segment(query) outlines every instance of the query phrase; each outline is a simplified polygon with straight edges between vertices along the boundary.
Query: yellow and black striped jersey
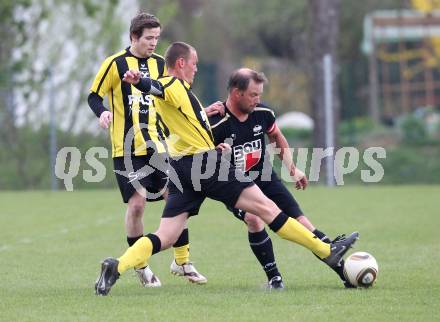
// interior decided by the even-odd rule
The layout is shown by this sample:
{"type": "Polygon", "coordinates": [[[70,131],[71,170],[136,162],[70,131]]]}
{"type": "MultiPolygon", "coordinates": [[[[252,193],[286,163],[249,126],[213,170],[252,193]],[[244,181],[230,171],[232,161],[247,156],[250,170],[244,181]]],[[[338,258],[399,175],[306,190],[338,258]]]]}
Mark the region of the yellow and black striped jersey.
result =
{"type": "Polygon", "coordinates": [[[168,151],[171,157],[189,155],[210,150],[215,148],[210,125],[202,105],[195,95],[191,91],[190,85],[186,82],[175,77],[168,76],[158,79],[161,94],[154,96],[154,105],[161,116],[165,124],[169,131],[170,136],[167,140],[168,151]]]}
{"type": "Polygon", "coordinates": [[[113,118],[110,128],[110,132],[112,144],[112,157],[118,157],[126,155],[134,155],[138,156],[147,154],[147,148],[152,148],[161,153],[166,152],[163,142],[164,138],[162,121],[152,105],[152,96],[143,93],[133,86],[127,83],[122,81],[124,73],[128,70],[139,70],[143,77],[148,77],[152,79],[157,79],[167,74],[164,58],[154,53],[149,58],[143,58],[135,57],[127,48],[105,59],[98,72],[91,87],[90,91],[97,94],[103,99],[107,94],[113,118]]]}

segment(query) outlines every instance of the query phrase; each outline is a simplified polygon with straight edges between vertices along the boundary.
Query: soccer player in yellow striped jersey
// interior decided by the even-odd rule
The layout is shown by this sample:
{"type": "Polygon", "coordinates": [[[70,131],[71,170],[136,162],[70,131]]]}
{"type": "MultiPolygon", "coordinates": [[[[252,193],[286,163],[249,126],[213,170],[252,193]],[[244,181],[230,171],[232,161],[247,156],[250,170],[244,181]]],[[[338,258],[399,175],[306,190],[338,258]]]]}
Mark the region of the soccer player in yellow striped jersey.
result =
{"type": "MultiPolygon", "coordinates": [[[[110,133],[115,173],[123,201],[128,204],[125,216],[125,224],[127,235],[127,242],[130,246],[143,236],[143,216],[146,199],[153,201],[167,197],[166,186],[168,181],[166,166],[160,170],[156,168],[150,173],[143,170],[151,163],[152,155],[158,155],[165,165],[166,151],[163,141],[165,135],[162,122],[152,103],[152,97],[127,83],[122,81],[122,77],[127,70],[134,69],[139,71],[142,76],[156,79],[167,74],[164,58],[154,53],[161,31],[160,21],[154,16],[146,13],[140,13],[132,19],[130,29],[130,39],[131,43],[129,47],[105,59],[100,68],[91,87],[88,101],[91,108],[98,118],[100,126],[104,128],[110,128],[110,133]],[[106,109],[103,104],[103,99],[107,95],[110,109],[106,109]]],[[[198,272],[189,261],[189,242],[188,229],[185,228],[174,246],[175,259],[171,266],[171,272],[178,275],[184,275],[181,271],[188,271],[192,274],[185,277],[196,283],[206,283],[206,278],[198,272]]],[[[145,263],[140,263],[135,268],[142,285],[146,287],[157,287],[162,284],[145,263]]]]}
{"type": "Polygon", "coordinates": [[[176,157],[194,154],[214,149],[213,138],[207,115],[201,104],[197,98],[192,92],[190,83],[172,76],[168,76],[159,80],[164,89],[164,94],[162,97],[155,99],[153,103],[159,112],[163,114],[164,121],[171,133],[178,133],[178,136],[172,137],[173,143],[168,145],[169,153],[171,157],[176,157]]]}
{"type": "MultiPolygon", "coordinates": [[[[259,217],[281,238],[297,243],[309,249],[332,267],[339,264],[343,256],[359,237],[356,232],[345,239],[326,244],[297,221],[281,211],[273,201],[267,198],[259,188],[242,172],[224,159],[221,151],[227,149],[227,144],[221,142],[215,150],[210,126],[203,112],[203,108],[189,87],[192,83],[196,72],[198,59],[196,49],[185,43],[177,42],[170,45],[165,54],[166,65],[171,78],[154,81],[148,78],[142,78],[138,70],[131,70],[126,72],[123,80],[136,86],[141,90],[156,95],[155,104],[159,108],[171,134],[179,138],[169,143],[174,145],[170,165],[177,177],[171,178],[168,186],[169,194],[158,230],[141,238],[119,258],[107,258],[102,262],[100,274],[95,285],[96,295],[107,295],[121,274],[130,268],[145,262],[154,254],[171,247],[184,228],[189,216],[197,215],[200,207],[206,197],[223,202],[227,207],[241,209],[259,217]]],[[[252,84],[254,89],[250,95],[258,105],[263,89],[263,83],[252,84]]]]}

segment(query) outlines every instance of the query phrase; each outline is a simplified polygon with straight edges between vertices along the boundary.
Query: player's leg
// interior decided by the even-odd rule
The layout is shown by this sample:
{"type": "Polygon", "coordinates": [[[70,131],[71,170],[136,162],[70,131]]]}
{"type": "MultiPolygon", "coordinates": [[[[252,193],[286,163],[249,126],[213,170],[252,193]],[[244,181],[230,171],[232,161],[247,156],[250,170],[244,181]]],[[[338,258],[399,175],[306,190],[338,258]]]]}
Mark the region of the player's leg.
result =
{"type": "Polygon", "coordinates": [[[119,258],[118,272],[122,273],[129,268],[149,262],[147,261],[153,254],[171,247],[176,241],[183,230],[186,222],[187,212],[172,218],[162,218],[158,230],[153,234],[149,234],[142,237],[119,258]]]}
{"type": "MultiPolygon", "coordinates": [[[[188,225],[186,224],[184,229],[173,247],[174,258],[170,266],[170,272],[175,275],[180,276],[185,276],[189,281],[200,284],[203,284],[207,282],[206,277],[199,273],[190,260],[189,234],[188,225]]],[[[168,174],[170,167],[168,156],[166,154],[154,153],[149,160],[149,163],[156,169],[153,174],[148,177],[152,178],[149,183],[149,190],[155,193],[160,192],[163,199],[167,200],[169,193],[167,186],[170,180],[168,174]]]]}
{"type": "MultiPolygon", "coordinates": [[[[125,219],[125,224],[127,235],[127,242],[130,248],[139,238],[143,237],[143,231],[144,227],[143,222],[143,216],[145,205],[145,196],[146,192],[144,188],[142,192],[135,191],[131,198],[129,199],[125,219]]],[[[161,283],[159,279],[152,271],[150,267],[146,263],[142,263],[142,264],[134,268],[139,279],[141,284],[145,287],[160,287],[161,283]]]]}
{"type": "MultiPolygon", "coordinates": [[[[328,236],[327,234],[320,230],[314,227],[310,220],[303,214],[299,216],[296,219],[308,229],[313,232],[316,236],[324,242],[330,244],[332,241],[328,236]]],[[[346,278],[343,272],[344,268],[344,263],[345,265],[344,259],[340,259],[342,260],[336,266],[332,266],[330,267],[339,277],[342,281],[344,285],[346,288],[350,288],[355,287],[350,284],[350,283],[346,278]]],[[[318,259],[323,260],[321,258],[317,257],[318,259]]]]}
{"type": "Polygon", "coordinates": [[[248,236],[250,248],[261,265],[268,279],[268,289],[276,289],[280,290],[284,288],[281,275],[278,269],[275,259],[272,242],[265,228],[264,222],[256,216],[239,210],[239,213],[235,216],[241,215],[248,228],[248,236]]]}
{"type": "Polygon", "coordinates": [[[330,248],[328,244],[322,243],[319,239],[298,222],[289,217],[278,208],[274,202],[266,197],[256,185],[254,185],[244,189],[241,193],[236,203],[235,207],[246,211],[256,215],[262,219],[273,230],[281,237],[299,244],[309,249],[322,258],[324,258],[330,255],[330,248]]]}
{"type": "Polygon", "coordinates": [[[330,239],[326,235],[326,234],[316,228],[312,223],[303,213],[299,205],[293,196],[281,181],[275,176],[270,182],[266,183],[262,186],[260,188],[266,196],[274,202],[284,213],[300,222],[300,223],[319,238],[324,241],[330,242],[330,239]]]}
{"type": "MultiPolygon", "coordinates": [[[[330,244],[331,240],[324,232],[316,228],[309,219],[309,218],[304,215],[298,203],[282,182],[275,177],[271,182],[266,184],[261,188],[264,194],[278,205],[282,211],[299,222],[324,242],[330,244]]],[[[350,287],[350,283],[346,279],[343,273],[344,260],[342,258],[341,261],[338,265],[331,267],[337,274],[343,282],[346,287],[350,287]]]]}
{"type": "Polygon", "coordinates": [[[130,246],[134,244],[139,238],[143,236],[143,215],[145,207],[145,189],[142,189],[142,191],[135,191],[128,201],[127,206],[125,217],[125,225],[127,236],[127,242],[130,246]]]}
{"type": "Polygon", "coordinates": [[[172,246],[176,241],[183,230],[188,216],[186,212],[173,217],[167,218],[162,218],[160,224],[159,229],[153,234],[149,234],[138,239],[133,246],[129,247],[123,255],[117,259],[113,258],[108,258],[103,261],[100,275],[95,285],[95,291],[97,295],[107,295],[112,287],[116,282],[120,275],[129,269],[147,263],[150,257],[155,254],[172,246]]]}
{"type": "MultiPolygon", "coordinates": [[[[180,264],[184,263],[189,262],[189,235],[188,226],[186,222],[185,225],[184,229],[174,245],[173,246],[174,259],[173,262],[176,262],[180,264]]],[[[169,193],[167,188],[162,195],[165,201],[167,201],[169,193]]]]}
{"type": "Polygon", "coordinates": [[[134,171],[136,171],[146,164],[146,157],[133,157],[126,160],[122,157],[117,157],[113,159],[115,172],[118,185],[124,203],[126,203],[127,207],[125,215],[125,227],[127,235],[127,243],[131,246],[139,238],[143,235],[143,214],[145,207],[145,199],[146,193],[145,186],[145,182],[140,180],[133,181],[125,175],[126,171],[127,171],[125,162],[131,162],[131,165],[134,171]]]}
{"type": "Polygon", "coordinates": [[[161,218],[160,224],[158,230],[153,234],[149,234],[142,237],[119,258],[118,272],[122,273],[129,268],[133,267],[149,261],[147,260],[154,254],[160,251],[170,248],[176,241],[183,230],[187,219],[188,213],[183,213],[179,215],[171,218],[161,218]]]}
{"type": "MultiPolygon", "coordinates": [[[[151,184],[152,178],[146,177],[134,181],[125,175],[127,171],[126,166],[127,166],[126,162],[131,162],[131,166],[134,171],[138,171],[147,164],[148,158],[147,156],[134,156],[129,159],[125,159],[122,157],[114,158],[114,167],[117,181],[124,203],[127,203],[127,209],[125,215],[125,226],[128,246],[132,246],[137,240],[143,236],[144,225],[143,224],[143,216],[146,200],[146,188],[151,184]]],[[[141,283],[145,287],[157,287],[161,286],[160,280],[157,277],[146,264],[135,268],[136,273],[141,283]]]]}
{"type": "Polygon", "coordinates": [[[266,197],[256,185],[243,189],[235,205],[235,207],[257,215],[276,233],[282,238],[299,244],[307,248],[322,259],[332,266],[337,265],[342,257],[351,246],[359,238],[356,232],[343,241],[339,241],[330,245],[323,242],[301,224],[288,216],[277,207],[274,202],[266,197]]]}
{"type": "Polygon", "coordinates": [[[170,270],[171,274],[182,277],[186,278],[189,282],[199,284],[206,284],[208,280],[205,276],[198,272],[193,263],[189,259],[189,242],[188,219],[185,225],[185,227],[175,244],[173,245],[174,253],[174,259],[170,266],[170,270]]]}
{"type": "Polygon", "coordinates": [[[228,208],[237,208],[256,215],[266,223],[276,233],[282,238],[299,244],[307,248],[326,262],[329,266],[334,266],[338,264],[343,256],[358,238],[358,233],[354,233],[343,240],[340,240],[329,245],[323,242],[296,220],[290,217],[280,210],[275,203],[264,195],[257,185],[256,185],[238,169],[231,165],[226,158],[222,158],[220,153],[218,153],[214,170],[214,179],[210,178],[201,181],[202,185],[203,194],[208,197],[223,202],[228,208]]]}
{"type": "MultiPolygon", "coordinates": [[[[180,263],[188,262],[189,260],[189,234],[187,222],[186,221],[184,229],[175,244],[173,245],[174,261],[180,263]]],[[[167,200],[168,198],[168,190],[166,190],[163,195],[164,199],[167,200]]]]}
{"type": "MultiPolygon", "coordinates": [[[[198,284],[203,284],[207,283],[207,278],[200,273],[198,271],[190,260],[189,234],[188,225],[188,219],[182,232],[173,246],[174,258],[170,266],[170,271],[173,275],[180,276],[187,278],[190,282],[198,284]]],[[[163,197],[166,201],[168,197],[168,190],[165,190],[163,197]]]]}

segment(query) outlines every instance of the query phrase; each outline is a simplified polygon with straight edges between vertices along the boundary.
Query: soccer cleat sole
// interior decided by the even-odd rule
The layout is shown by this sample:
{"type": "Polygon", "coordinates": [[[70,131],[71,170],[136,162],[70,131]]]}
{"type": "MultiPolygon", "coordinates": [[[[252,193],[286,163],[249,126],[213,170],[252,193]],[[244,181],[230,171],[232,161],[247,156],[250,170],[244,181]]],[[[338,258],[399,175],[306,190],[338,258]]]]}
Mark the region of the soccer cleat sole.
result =
{"type": "Polygon", "coordinates": [[[109,293],[112,287],[116,281],[112,284],[110,285],[105,283],[105,276],[107,272],[110,268],[110,263],[109,263],[104,260],[101,264],[101,271],[100,275],[98,279],[95,283],[95,294],[98,296],[107,296],[109,293]]]}
{"type": "Polygon", "coordinates": [[[108,268],[108,267],[107,263],[103,262],[101,262],[101,271],[100,275],[98,279],[95,283],[95,295],[101,296],[105,296],[107,295],[109,291],[107,290],[106,289],[104,285],[104,289],[101,289],[99,286],[103,281],[105,274],[105,273],[108,268]]]}

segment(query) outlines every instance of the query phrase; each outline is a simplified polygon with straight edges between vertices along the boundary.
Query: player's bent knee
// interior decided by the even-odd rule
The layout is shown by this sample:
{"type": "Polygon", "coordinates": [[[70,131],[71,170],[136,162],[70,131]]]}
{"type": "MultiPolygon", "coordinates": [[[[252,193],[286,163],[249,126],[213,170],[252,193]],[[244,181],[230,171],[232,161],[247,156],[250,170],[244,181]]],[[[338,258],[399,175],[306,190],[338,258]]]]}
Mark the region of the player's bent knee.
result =
{"type": "Polygon", "coordinates": [[[177,242],[179,236],[175,236],[165,231],[161,231],[160,229],[154,233],[160,239],[161,243],[161,250],[167,249],[169,248],[177,242]]]}
{"type": "Polygon", "coordinates": [[[246,210],[253,213],[263,220],[265,223],[269,223],[273,221],[273,220],[281,211],[272,201],[268,202],[264,200],[261,200],[263,201],[250,205],[250,209],[246,210]]]}
{"type": "Polygon", "coordinates": [[[158,230],[154,233],[160,238],[162,245],[161,249],[166,249],[170,247],[176,243],[183,230],[185,227],[187,217],[187,213],[184,213],[178,216],[170,218],[162,218],[158,230]]]}

